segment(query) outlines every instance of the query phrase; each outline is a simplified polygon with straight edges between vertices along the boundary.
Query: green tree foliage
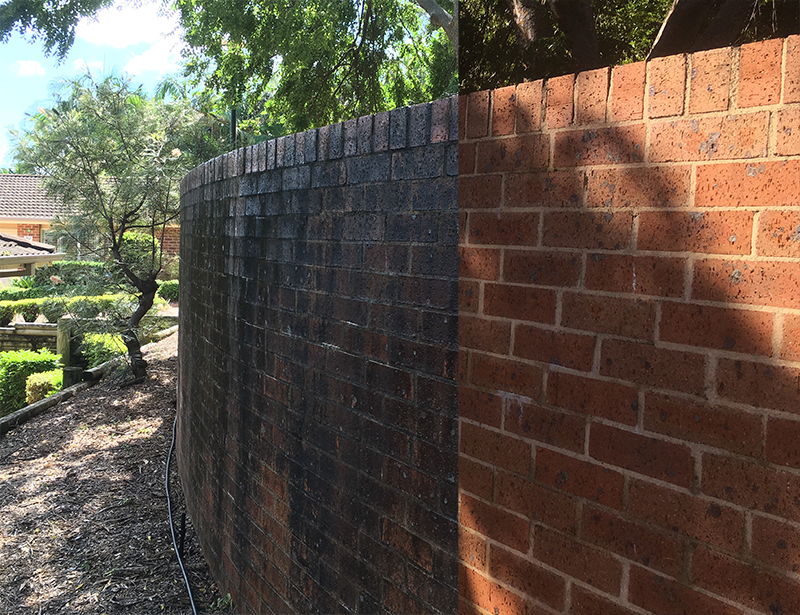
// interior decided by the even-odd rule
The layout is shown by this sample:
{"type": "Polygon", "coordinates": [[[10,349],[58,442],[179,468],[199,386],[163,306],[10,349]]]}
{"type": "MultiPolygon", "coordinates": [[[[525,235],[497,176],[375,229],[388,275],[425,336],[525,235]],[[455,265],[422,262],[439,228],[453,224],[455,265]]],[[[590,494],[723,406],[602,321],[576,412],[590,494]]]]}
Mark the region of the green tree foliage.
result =
{"type": "Polygon", "coordinates": [[[80,18],[93,15],[102,8],[111,4],[113,0],[70,0],[66,2],[59,0],[6,0],[0,7],[0,38],[6,42],[11,35],[16,30],[22,34],[29,34],[36,40],[41,40],[46,53],[56,55],[61,58],[65,56],[74,42],[76,25],[80,18]]]}
{"type": "MultiPolygon", "coordinates": [[[[176,0],[190,48],[187,59],[187,74],[210,91],[221,93],[226,106],[241,108],[250,122],[244,125],[269,134],[301,130],[343,119],[412,103],[432,100],[455,90],[455,58],[453,46],[442,29],[433,27],[418,4],[405,0],[251,0],[237,4],[224,0],[176,0]]],[[[452,2],[442,5],[452,11],[452,2]]]]}
{"type": "MultiPolygon", "coordinates": [[[[660,41],[670,53],[681,53],[789,35],[800,31],[800,2],[795,0],[648,0],[590,0],[602,65],[614,65],[647,59],[665,20],[672,27],[663,29],[666,40],[660,41]],[[682,10],[670,10],[679,5],[682,10]]],[[[549,8],[557,4],[552,0],[460,0],[459,90],[464,93],[573,72],[578,69],[574,51],[563,30],[563,24],[549,8]],[[526,39],[522,36],[519,14],[515,17],[511,7],[515,4],[523,4],[530,18],[532,35],[526,39]]],[[[562,19],[569,20],[571,15],[565,11],[562,19]]],[[[557,3],[566,6],[571,3],[561,0],[557,3]]]]}
{"type": "Polygon", "coordinates": [[[96,238],[95,242],[139,296],[138,304],[128,319],[123,336],[127,344],[135,377],[144,378],[146,364],[141,358],[136,328],[153,303],[158,287],[156,281],[162,262],[160,244],[151,240],[145,241],[131,232],[161,237],[166,226],[177,221],[179,206],[179,180],[197,162],[191,154],[180,149],[188,128],[198,120],[198,113],[181,102],[170,103],[149,98],[141,89],[133,89],[128,80],[113,76],[97,81],[88,76],[65,82],[57,94],[53,106],[34,115],[27,130],[14,134],[15,156],[45,176],[44,188],[71,208],[61,221],[67,233],[96,238]]]}

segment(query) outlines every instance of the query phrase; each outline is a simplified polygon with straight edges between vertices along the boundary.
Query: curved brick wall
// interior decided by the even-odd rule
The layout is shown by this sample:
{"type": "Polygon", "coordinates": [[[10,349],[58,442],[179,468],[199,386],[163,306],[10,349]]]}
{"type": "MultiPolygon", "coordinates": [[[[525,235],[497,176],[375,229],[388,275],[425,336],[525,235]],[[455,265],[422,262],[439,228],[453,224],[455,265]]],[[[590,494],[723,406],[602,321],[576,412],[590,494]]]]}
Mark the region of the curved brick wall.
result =
{"type": "Polygon", "coordinates": [[[800,37],[795,37],[565,76],[471,95],[461,100],[465,134],[459,148],[462,271],[460,391],[461,613],[607,615],[800,614],[800,173],[800,37]]]}
{"type": "Polygon", "coordinates": [[[457,102],[453,99],[393,111],[287,137],[222,156],[192,171],[182,183],[181,311],[178,462],[189,509],[208,560],[224,594],[230,592],[239,613],[453,613],[457,608],[457,407],[455,377],[457,350],[457,205],[457,102]]]}

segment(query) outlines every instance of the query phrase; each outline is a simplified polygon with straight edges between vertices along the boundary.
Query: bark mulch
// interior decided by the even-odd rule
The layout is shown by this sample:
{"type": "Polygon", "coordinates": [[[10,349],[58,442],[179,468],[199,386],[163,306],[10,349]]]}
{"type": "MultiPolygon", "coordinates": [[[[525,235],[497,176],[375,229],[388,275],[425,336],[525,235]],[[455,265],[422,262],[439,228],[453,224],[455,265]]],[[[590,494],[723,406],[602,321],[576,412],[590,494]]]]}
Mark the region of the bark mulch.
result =
{"type": "MultiPolygon", "coordinates": [[[[172,546],[164,485],[166,460],[171,441],[176,398],[177,334],[147,347],[148,379],[140,385],[120,389],[120,380],[110,377],[0,438],[0,615],[94,613],[139,615],[191,613],[187,591],[172,546]]],[[[189,520],[187,526],[184,559],[198,612],[232,613],[232,608],[220,594],[210,574],[189,520]]],[[[171,464],[170,493],[177,532],[184,506],[174,455],[171,464]]]]}

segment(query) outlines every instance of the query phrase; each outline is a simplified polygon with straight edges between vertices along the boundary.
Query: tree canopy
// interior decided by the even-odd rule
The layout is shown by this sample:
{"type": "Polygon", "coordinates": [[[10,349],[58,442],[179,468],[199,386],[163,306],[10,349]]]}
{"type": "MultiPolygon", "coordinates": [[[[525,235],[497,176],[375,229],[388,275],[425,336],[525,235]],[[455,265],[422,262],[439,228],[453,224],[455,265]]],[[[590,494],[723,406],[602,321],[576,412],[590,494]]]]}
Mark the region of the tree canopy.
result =
{"type": "Polygon", "coordinates": [[[157,289],[156,278],[163,264],[159,240],[167,225],[178,223],[180,178],[197,162],[191,153],[181,148],[195,141],[192,131],[201,115],[182,102],[169,102],[148,97],[140,88],[133,88],[127,79],[113,76],[97,81],[88,76],[64,82],[51,107],[39,110],[24,131],[12,133],[16,159],[30,170],[44,176],[44,189],[64,203],[67,211],[61,218],[61,230],[92,246],[117,266],[120,274],[139,296],[138,305],[125,325],[124,336],[136,377],[144,376],[136,329],[141,319],[152,306],[157,289]],[[157,240],[144,243],[135,233],[157,240]]]}

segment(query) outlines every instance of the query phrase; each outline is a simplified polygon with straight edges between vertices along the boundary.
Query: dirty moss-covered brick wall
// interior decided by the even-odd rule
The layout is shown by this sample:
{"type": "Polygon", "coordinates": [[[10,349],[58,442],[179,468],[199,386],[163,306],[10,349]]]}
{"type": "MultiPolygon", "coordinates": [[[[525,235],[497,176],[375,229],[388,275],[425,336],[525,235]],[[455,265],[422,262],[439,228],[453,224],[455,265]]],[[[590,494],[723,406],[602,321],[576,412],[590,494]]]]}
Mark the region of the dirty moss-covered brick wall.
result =
{"type": "Polygon", "coordinates": [[[690,613],[740,614],[800,613],[800,164],[800,37],[653,60],[472,94],[461,99],[460,196],[460,593],[462,614],[676,615],[690,613]]]}
{"type": "Polygon", "coordinates": [[[238,613],[454,613],[457,609],[457,307],[457,102],[455,98],[367,117],[282,138],[225,155],[192,171],[182,183],[181,307],[178,463],[189,510],[208,560],[224,594],[230,592],[238,613]]]}

